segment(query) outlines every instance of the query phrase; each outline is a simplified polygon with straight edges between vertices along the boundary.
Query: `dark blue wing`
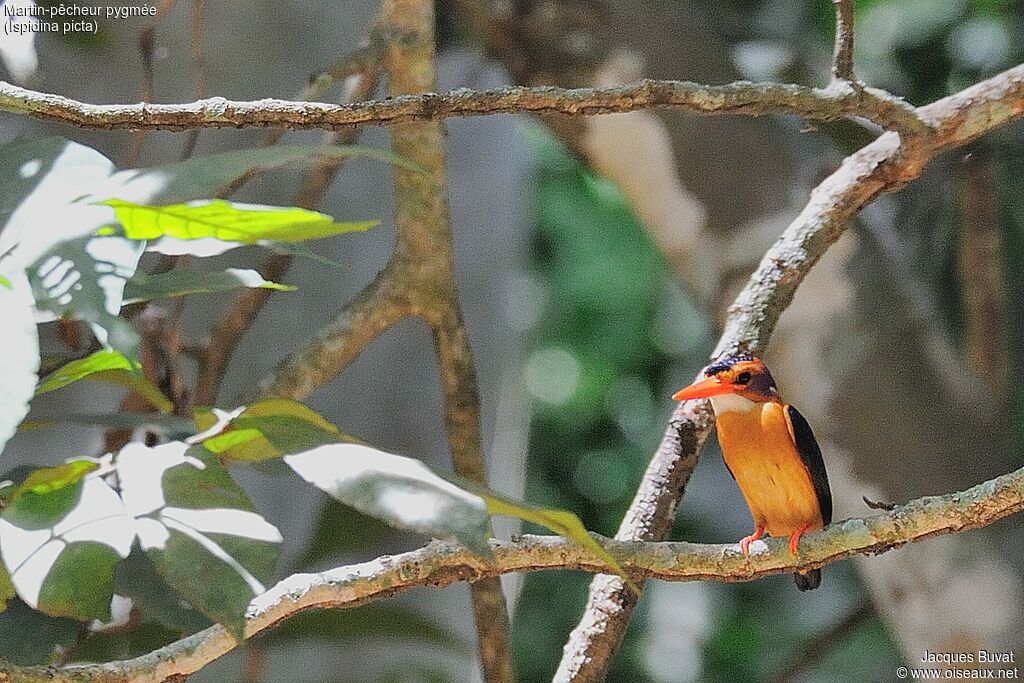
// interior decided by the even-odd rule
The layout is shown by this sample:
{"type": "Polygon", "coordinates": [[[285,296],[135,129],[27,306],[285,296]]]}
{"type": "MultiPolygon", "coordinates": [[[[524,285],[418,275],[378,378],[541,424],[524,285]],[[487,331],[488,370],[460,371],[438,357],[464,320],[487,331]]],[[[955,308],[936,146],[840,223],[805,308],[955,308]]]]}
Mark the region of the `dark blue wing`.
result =
{"type": "Polygon", "coordinates": [[[808,472],[817,497],[823,521],[827,525],[832,521],[832,501],[827,474],[821,452],[810,426],[804,417],[792,405],[786,405],[786,414],[796,447],[802,461],[808,472]]]}

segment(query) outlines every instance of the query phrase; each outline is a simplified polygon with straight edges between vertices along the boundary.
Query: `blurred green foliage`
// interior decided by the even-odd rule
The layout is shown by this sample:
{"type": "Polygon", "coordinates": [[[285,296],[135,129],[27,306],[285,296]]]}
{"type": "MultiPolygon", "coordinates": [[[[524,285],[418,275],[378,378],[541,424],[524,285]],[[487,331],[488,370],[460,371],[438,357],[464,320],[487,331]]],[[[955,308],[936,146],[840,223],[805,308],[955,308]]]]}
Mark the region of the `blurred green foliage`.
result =
{"type": "MultiPolygon", "coordinates": [[[[666,375],[680,376],[679,365],[694,373],[703,363],[711,337],[708,323],[671,280],[665,263],[614,184],[589,172],[550,136],[536,128],[531,137],[538,164],[535,188],[536,218],[532,273],[544,302],[524,370],[526,386],[535,400],[526,491],[530,500],[574,510],[593,531],[613,535],[656,445],[671,405],[666,375]],[[666,322],[665,311],[674,317],[666,322]]],[[[560,658],[561,648],[583,607],[590,576],[559,574],[531,574],[526,580],[513,624],[520,680],[549,680],[560,658]]],[[[617,660],[610,680],[644,680],[644,671],[636,667],[636,638],[629,640],[617,660]]]]}

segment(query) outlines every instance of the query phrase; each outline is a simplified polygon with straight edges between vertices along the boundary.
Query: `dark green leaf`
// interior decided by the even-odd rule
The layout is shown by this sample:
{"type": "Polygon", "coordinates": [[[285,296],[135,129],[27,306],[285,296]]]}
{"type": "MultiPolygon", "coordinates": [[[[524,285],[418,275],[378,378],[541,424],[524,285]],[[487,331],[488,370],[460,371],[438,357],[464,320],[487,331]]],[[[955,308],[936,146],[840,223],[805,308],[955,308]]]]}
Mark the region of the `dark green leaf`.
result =
{"type": "Polygon", "coordinates": [[[50,313],[55,318],[72,318],[89,323],[100,342],[130,357],[135,357],[138,343],[138,335],[130,324],[119,316],[125,282],[134,274],[142,251],[142,244],[118,237],[95,237],[87,236],[55,242],[35,261],[28,273],[38,310],[50,313]]]}
{"type": "Polygon", "coordinates": [[[246,608],[253,598],[265,590],[264,582],[269,580],[282,540],[279,532],[256,512],[245,493],[230,477],[214,456],[202,449],[178,441],[151,448],[140,444],[130,444],[121,450],[115,460],[125,504],[136,519],[139,543],[166,582],[200,612],[225,626],[238,637],[242,636],[246,608]]]}
{"type": "Polygon", "coordinates": [[[80,623],[72,619],[51,617],[33,609],[20,600],[15,599],[8,605],[8,609],[0,615],[0,658],[22,666],[50,664],[53,660],[58,646],[65,647],[74,642],[80,629],[80,623]]]}
{"type": "Polygon", "coordinates": [[[159,298],[177,297],[192,294],[230,291],[241,288],[263,288],[281,291],[295,291],[296,287],[271,282],[263,279],[256,270],[230,268],[220,272],[201,272],[178,269],[158,274],[150,274],[139,272],[127,283],[124,296],[124,304],[136,303],[159,298]]]}
{"type": "Polygon", "coordinates": [[[109,621],[114,567],[120,559],[128,555],[135,535],[135,525],[117,494],[98,476],[85,474],[86,468],[78,463],[64,468],[50,468],[43,473],[30,475],[0,516],[0,554],[18,594],[27,604],[51,616],[66,616],[86,620],[109,621]]]}

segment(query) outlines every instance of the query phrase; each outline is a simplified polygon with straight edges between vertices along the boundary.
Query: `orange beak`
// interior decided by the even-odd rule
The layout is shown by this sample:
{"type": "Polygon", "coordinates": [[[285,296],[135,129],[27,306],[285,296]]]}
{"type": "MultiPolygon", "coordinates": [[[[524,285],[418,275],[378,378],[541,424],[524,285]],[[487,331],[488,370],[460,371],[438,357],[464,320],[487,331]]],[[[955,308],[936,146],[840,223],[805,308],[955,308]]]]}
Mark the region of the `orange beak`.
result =
{"type": "Polygon", "coordinates": [[[723,383],[714,377],[699,380],[679,391],[672,396],[674,400],[681,401],[699,399],[705,399],[714,396],[732,393],[734,390],[732,386],[723,383]]]}

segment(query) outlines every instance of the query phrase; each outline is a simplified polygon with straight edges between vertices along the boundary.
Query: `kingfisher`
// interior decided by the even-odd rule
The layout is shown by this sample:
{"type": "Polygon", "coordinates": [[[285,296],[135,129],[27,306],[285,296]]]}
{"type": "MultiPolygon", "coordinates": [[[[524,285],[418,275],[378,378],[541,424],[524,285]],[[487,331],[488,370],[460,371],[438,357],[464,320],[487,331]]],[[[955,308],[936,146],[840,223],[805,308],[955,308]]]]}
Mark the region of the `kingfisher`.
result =
{"type": "MultiPolygon", "coordinates": [[[[710,399],[716,417],[718,438],[726,466],[741,490],[753,518],[755,528],[752,534],[740,540],[739,545],[744,555],[749,555],[749,545],[767,532],[771,537],[788,537],[791,556],[797,554],[800,537],[808,531],[821,529],[832,521],[832,501],[828,479],[820,449],[808,423],[796,408],[783,402],[771,374],[761,360],[748,354],[739,354],[717,360],[704,369],[703,377],[674,395],[674,400],[710,399]]],[[[794,574],[796,585],[802,591],[816,589],[821,581],[820,568],[794,574]]]]}

